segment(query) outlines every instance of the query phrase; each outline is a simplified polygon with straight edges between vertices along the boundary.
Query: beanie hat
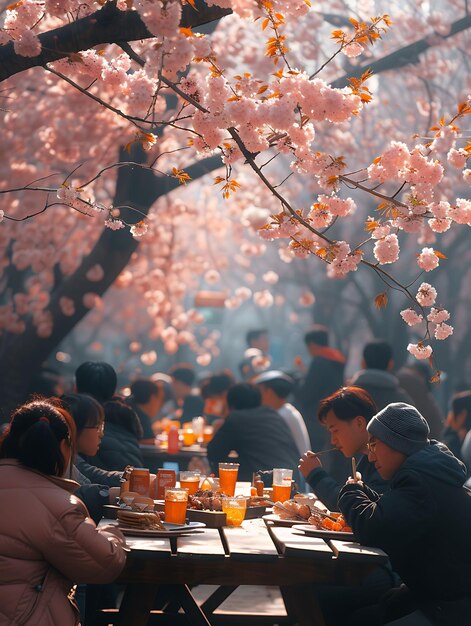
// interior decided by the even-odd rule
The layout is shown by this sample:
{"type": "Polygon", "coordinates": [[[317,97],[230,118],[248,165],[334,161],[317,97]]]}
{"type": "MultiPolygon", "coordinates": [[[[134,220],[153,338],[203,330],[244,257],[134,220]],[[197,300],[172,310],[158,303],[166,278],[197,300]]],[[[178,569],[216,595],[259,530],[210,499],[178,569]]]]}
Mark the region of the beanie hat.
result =
{"type": "Polygon", "coordinates": [[[399,402],[389,404],[375,415],[369,422],[367,426],[367,431],[372,435],[392,448],[408,456],[419,450],[429,443],[428,436],[430,432],[429,426],[424,418],[416,408],[406,403],[399,402]]]}

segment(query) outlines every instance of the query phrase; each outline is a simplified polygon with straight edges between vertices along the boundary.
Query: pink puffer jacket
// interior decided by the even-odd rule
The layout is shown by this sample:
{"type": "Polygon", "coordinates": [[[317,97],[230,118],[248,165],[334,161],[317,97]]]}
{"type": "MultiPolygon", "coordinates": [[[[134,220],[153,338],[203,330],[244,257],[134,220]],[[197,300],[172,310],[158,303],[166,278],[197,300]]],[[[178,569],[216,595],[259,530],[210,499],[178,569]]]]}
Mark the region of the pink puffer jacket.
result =
{"type": "Polygon", "coordinates": [[[47,476],[28,469],[11,459],[1,459],[0,464],[0,626],[74,626],[79,623],[78,613],[68,596],[74,583],[110,583],[120,574],[125,564],[124,538],[119,530],[110,527],[97,530],[83,503],[71,493],[78,487],[74,481],[47,476]]]}

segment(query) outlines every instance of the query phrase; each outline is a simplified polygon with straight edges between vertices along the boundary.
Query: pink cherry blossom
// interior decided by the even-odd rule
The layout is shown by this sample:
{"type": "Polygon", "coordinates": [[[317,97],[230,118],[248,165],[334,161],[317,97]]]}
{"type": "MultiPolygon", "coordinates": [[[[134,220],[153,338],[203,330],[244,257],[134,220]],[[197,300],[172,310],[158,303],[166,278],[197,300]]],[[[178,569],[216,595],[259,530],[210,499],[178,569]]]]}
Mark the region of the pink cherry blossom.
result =
{"type": "Polygon", "coordinates": [[[434,336],[437,340],[444,340],[453,334],[454,329],[453,326],[449,325],[445,323],[440,323],[435,327],[434,336]]]}
{"type": "Polygon", "coordinates": [[[277,273],[273,271],[269,271],[269,272],[264,273],[262,277],[263,281],[267,283],[267,284],[274,285],[279,282],[279,277],[277,273]]]}
{"type": "Polygon", "coordinates": [[[403,310],[399,313],[403,319],[409,326],[413,326],[419,324],[423,321],[423,316],[419,314],[412,308],[407,309],[403,310]]]}
{"type": "Polygon", "coordinates": [[[274,299],[273,295],[267,289],[253,293],[253,300],[256,305],[261,308],[270,308],[274,303],[274,299]]]}
{"type": "Polygon", "coordinates": [[[157,360],[157,354],[155,350],[150,350],[152,351],[145,352],[141,354],[140,359],[142,363],[148,366],[153,365],[157,360]]]}
{"type": "Polygon", "coordinates": [[[436,289],[427,283],[423,282],[420,286],[417,293],[416,298],[418,303],[423,306],[431,306],[435,303],[437,295],[436,289]]]}
{"type": "Polygon", "coordinates": [[[450,318],[449,312],[445,309],[440,309],[432,308],[430,312],[427,316],[427,319],[431,322],[436,324],[440,324],[450,318]]]}
{"type": "Polygon", "coordinates": [[[417,262],[418,266],[425,271],[428,272],[438,267],[439,263],[439,259],[435,252],[433,248],[426,248],[428,247],[422,249],[422,252],[418,255],[417,262]]]}
{"type": "Polygon", "coordinates": [[[388,264],[396,262],[399,257],[399,242],[396,234],[390,234],[382,239],[376,241],[373,251],[375,257],[380,264],[388,264]]]}
{"type": "Polygon", "coordinates": [[[407,349],[414,357],[420,360],[430,359],[433,351],[431,346],[425,346],[420,344],[416,344],[408,343],[407,349]]]}
{"type": "Polygon", "coordinates": [[[102,266],[98,264],[96,264],[87,271],[86,276],[87,279],[92,282],[100,282],[104,277],[104,271],[102,266]]]}
{"type": "Polygon", "coordinates": [[[309,307],[313,305],[315,301],[315,295],[308,291],[304,291],[300,296],[298,301],[301,306],[305,307],[309,307]]]}

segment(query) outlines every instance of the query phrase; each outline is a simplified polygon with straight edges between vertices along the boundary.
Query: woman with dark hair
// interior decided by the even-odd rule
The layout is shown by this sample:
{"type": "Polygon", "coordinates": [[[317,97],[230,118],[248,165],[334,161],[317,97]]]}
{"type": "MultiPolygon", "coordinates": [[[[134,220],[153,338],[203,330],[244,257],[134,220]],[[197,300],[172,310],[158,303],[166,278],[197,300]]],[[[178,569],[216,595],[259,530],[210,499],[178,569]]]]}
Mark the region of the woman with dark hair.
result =
{"type": "Polygon", "coordinates": [[[78,486],[75,482],[63,478],[73,457],[75,441],[75,425],[68,412],[45,400],[38,400],[25,404],[16,411],[0,443],[0,497],[2,504],[0,523],[0,623],[17,624],[24,626],[50,626],[55,623],[64,626],[76,626],[79,622],[78,610],[70,597],[74,583],[110,583],[118,576],[125,564],[124,538],[117,528],[107,527],[97,530],[82,502],[72,494],[78,486]]]}
{"type": "Polygon", "coordinates": [[[71,475],[81,486],[75,494],[84,501],[93,519],[98,522],[103,515],[103,505],[114,503],[119,492],[123,472],[108,472],[89,463],[88,459],[95,456],[98,451],[104,432],[104,413],[103,408],[97,400],[91,396],[84,394],[68,394],[61,397],[61,403],[72,416],[77,432],[76,455],[73,460],[71,475]]]}
{"type": "Polygon", "coordinates": [[[120,399],[116,398],[104,404],[104,415],[105,431],[97,454],[89,459],[91,463],[105,470],[124,470],[127,465],[143,467],[143,460],[139,445],[139,441],[142,437],[143,430],[139,418],[133,409],[120,399]]]}

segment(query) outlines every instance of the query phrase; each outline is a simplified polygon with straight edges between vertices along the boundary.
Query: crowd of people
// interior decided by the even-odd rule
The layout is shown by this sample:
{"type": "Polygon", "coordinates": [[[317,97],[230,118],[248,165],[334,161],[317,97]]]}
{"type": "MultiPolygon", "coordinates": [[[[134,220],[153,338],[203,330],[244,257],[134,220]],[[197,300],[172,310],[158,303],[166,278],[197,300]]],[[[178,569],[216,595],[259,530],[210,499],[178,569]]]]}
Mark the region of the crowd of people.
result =
{"type": "Polygon", "coordinates": [[[68,386],[48,372],[25,404],[15,411],[0,440],[0,533],[0,623],[34,625],[77,624],[80,616],[70,590],[76,585],[76,600],[82,616],[85,611],[84,584],[109,583],[117,577],[125,563],[124,538],[116,528],[95,526],[103,516],[105,504],[115,503],[127,466],[143,467],[140,444],[152,442],[170,422],[184,424],[202,415],[215,433],[208,445],[203,470],[216,472],[218,463],[238,457],[239,480],[251,481],[254,474],[278,467],[292,469],[300,490],[314,492],[330,511],[341,510],[360,542],[384,549],[391,561],[366,578],[360,590],[328,588],[321,597],[327,624],[385,624],[414,615],[410,624],[468,625],[471,613],[471,493],[465,485],[471,473],[471,390],[462,389],[452,397],[446,419],[431,391],[426,371],[420,363],[395,370],[391,345],[379,339],[364,346],[361,369],[347,381],[345,375],[346,356],[329,345],[328,329],[317,326],[305,335],[306,349],[312,359],[307,367],[297,358],[295,372],[270,369],[268,331],[256,329],[247,334],[247,347],[237,376],[228,371],[205,373],[198,382],[194,369],[185,363],[147,379],[137,378],[119,387],[115,368],[104,362],[82,362],[68,386]],[[351,457],[356,459],[357,473],[352,477],[351,457]]]}

